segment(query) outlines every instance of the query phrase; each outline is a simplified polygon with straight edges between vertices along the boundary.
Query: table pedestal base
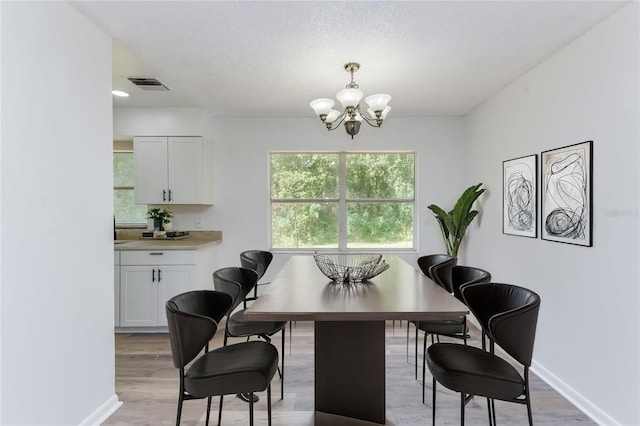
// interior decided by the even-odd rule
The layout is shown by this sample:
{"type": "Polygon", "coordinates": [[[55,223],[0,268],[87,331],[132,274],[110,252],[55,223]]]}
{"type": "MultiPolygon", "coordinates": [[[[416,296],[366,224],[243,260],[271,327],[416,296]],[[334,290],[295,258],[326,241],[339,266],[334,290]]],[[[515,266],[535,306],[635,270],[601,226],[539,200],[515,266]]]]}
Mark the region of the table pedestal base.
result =
{"type": "Polygon", "coordinates": [[[319,411],[368,421],[381,424],[385,424],[385,321],[315,321],[315,410],[319,411]]]}

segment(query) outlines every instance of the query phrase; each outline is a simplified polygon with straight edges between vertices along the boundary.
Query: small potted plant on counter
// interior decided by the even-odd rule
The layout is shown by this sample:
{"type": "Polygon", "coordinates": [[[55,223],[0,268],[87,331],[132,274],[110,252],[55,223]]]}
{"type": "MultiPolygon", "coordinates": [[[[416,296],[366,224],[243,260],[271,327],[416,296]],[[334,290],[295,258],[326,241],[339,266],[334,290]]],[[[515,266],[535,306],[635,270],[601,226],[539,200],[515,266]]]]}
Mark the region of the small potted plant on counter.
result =
{"type": "Polygon", "coordinates": [[[163,231],[165,230],[165,224],[169,224],[173,216],[171,212],[167,209],[155,208],[150,208],[147,212],[147,219],[154,219],[154,230],[163,231]]]}

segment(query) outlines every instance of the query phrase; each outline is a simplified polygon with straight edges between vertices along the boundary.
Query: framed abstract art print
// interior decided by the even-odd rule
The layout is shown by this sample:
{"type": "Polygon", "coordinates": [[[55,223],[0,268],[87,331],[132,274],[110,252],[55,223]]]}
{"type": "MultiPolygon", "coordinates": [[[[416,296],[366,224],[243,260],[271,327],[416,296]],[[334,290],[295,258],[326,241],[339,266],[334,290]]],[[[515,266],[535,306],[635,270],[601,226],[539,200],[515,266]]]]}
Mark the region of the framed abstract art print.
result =
{"type": "Polygon", "coordinates": [[[507,234],[537,238],[537,155],[535,154],[510,160],[503,161],[503,233],[507,234]]]}
{"type": "Polygon", "coordinates": [[[592,176],[593,172],[592,161],[592,140],[576,144],[542,152],[541,157],[541,217],[542,239],[584,246],[592,247],[592,176]]]}

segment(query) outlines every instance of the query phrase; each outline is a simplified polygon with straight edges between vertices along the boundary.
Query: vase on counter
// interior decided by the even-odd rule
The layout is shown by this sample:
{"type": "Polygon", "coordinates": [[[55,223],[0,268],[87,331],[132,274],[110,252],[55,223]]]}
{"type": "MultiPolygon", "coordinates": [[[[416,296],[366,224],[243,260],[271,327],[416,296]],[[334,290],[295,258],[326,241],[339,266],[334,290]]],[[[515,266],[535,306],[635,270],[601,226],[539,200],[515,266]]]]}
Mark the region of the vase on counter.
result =
{"type": "Polygon", "coordinates": [[[153,219],[154,223],[154,230],[162,231],[164,230],[163,221],[161,218],[155,218],[153,219]]]}

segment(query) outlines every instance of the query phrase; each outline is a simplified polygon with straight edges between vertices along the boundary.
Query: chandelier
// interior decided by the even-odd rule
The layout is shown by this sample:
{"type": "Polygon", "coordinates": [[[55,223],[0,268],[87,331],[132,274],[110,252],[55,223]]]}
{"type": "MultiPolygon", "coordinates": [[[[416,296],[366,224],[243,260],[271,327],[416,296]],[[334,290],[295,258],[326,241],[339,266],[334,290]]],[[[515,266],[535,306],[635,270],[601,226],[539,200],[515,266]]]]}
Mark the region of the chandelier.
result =
{"type": "Polygon", "coordinates": [[[344,65],[344,69],[351,74],[351,82],[346,87],[335,95],[344,108],[343,112],[333,109],[335,101],[328,98],[322,98],[316,99],[310,102],[311,107],[326,126],[329,131],[336,129],[343,121],[346,132],[353,138],[359,131],[362,120],[374,127],[380,127],[388,114],[391,108],[387,105],[391,98],[389,94],[376,94],[366,97],[365,101],[368,105],[367,113],[371,116],[369,117],[360,113],[360,101],[363,96],[363,92],[359,90],[359,86],[354,80],[354,72],[359,70],[360,64],[351,62],[344,65]]]}

